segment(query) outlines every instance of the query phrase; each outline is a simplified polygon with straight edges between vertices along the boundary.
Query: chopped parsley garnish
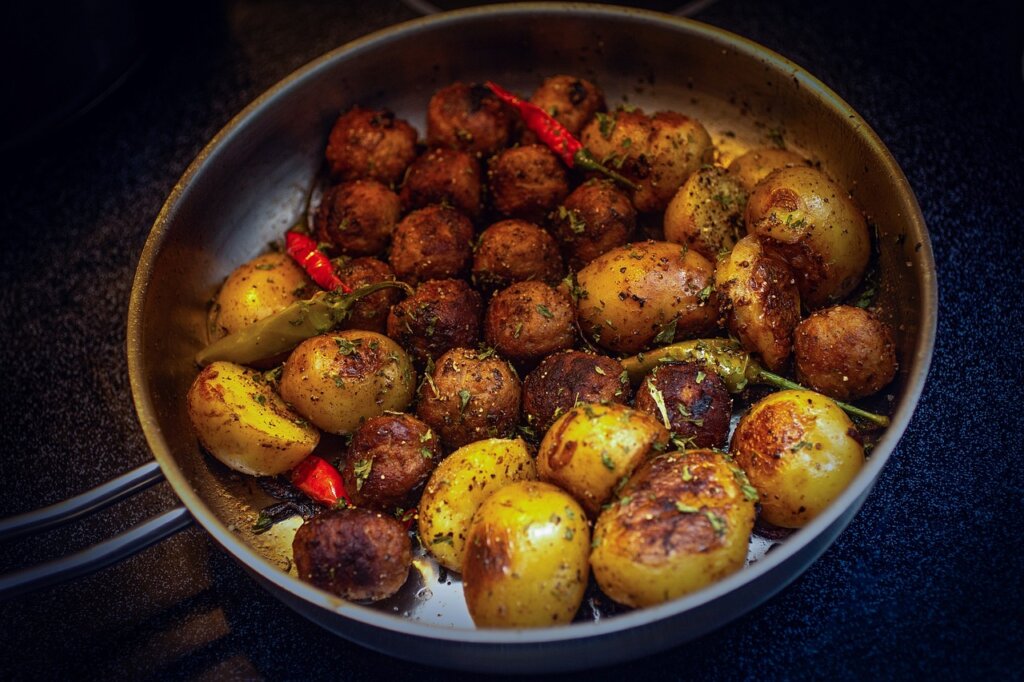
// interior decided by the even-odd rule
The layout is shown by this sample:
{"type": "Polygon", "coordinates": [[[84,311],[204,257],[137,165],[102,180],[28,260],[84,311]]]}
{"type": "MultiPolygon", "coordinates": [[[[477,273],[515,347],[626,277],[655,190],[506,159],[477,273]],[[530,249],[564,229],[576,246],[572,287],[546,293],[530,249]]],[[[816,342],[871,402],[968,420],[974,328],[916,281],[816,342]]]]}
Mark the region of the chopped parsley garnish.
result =
{"type": "Polygon", "coordinates": [[[467,405],[471,398],[471,394],[469,390],[465,389],[458,390],[458,394],[460,401],[460,412],[464,411],[467,405]]]}
{"type": "Polygon", "coordinates": [[[654,343],[659,344],[669,344],[673,342],[678,322],[678,318],[674,318],[672,321],[665,325],[661,329],[654,339],[654,343]]]}
{"type": "Polygon", "coordinates": [[[554,315],[545,305],[541,304],[536,306],[537,312],[547,319],[553,319],[554,315]]]}
{"type": "Polygon", "coordinates": [[[357,490],[360,490],[370,474],[373,460],[371,458],[367,459],[361,459],[356,461],[353,468],[356,480],[356,486],[357,490]]]}

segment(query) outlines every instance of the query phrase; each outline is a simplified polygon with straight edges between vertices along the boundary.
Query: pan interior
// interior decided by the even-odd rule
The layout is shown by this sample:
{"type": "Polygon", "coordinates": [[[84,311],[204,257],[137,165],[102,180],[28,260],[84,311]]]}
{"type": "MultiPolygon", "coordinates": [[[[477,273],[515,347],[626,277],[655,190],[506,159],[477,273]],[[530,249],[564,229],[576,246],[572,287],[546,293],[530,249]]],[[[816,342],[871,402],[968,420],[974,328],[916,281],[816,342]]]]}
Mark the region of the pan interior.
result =
{"type": "MultiPolygon", "coordinates": [[[[233,268],[260,253],[302,215],[304,198],[320,165],[327,134],[335,117],[353,104],[389,108],[423,132],[426,105],[433,91],[454,81],[493,80],[527,94],[547,75],[569,73],[589,78],[603,87],[609,104],[680,111],[701,121],[711,134],[723,165],[748,149],[783,144],[813,160],[855,196],[877,229],[882,277],[880,308],[897,331],[901,374],[875,407],[894,403],[908,415],[920,389],[930,352],[930,253],[920,214],[903,177],[865,124],[804,71],[744,41],[694,23],[641,12],[605,9],[533,9],[466,12],[412,23],[371,36],[324,57],[268,92],[233,121],[196,160],[161,213],[140,264],[129,322],[129,349],[139,414],[154,452],[175,488],[200,522],[231,550],[235,540],[267,560],[257,571],[292,571],[290,543],[298,518],[257,536],[251,529],[258,510],[270,503],[252,478],[231,472],[200,450],[189,425],[184,397],[197,371],[192,359],[206,341],[206,317],[211,296],[233,268]]],[[[471,628],[456,576],[446,575],[427,557],[418,557],[413,576],[399,595],[373,608],[446,628],[471,628]]],[[[905,425],[905,419],[884,437],[872,456],[884,463],[905,425]]],[[[845,500],[862,499],[880,467],[868,467],[845,500]]],[[[757,537],[747,561],[757,563],[779,539],[757,537]]],[[[806,541],[814,526],[795,535],[789,542],[806,541]]]]}

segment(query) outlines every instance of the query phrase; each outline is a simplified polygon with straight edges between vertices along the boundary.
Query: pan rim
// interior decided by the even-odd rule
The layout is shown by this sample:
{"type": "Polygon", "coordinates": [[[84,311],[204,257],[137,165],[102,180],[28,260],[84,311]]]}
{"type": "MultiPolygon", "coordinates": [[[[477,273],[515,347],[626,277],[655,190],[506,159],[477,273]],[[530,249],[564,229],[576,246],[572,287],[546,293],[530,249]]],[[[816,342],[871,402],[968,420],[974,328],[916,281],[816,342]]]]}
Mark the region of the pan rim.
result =
{"type": "MultiPolygon", "coordinates": [[[[795,557],[853,509],[841,527],[845,527],[868,494],[910,422],[924,388],[933,355],[937,322],[937,284],[930,240],[924,219],[910,184],[891,153],[865,120],[832,90],[796,63],[746,38],[694,20],[641,9],[578,3],[518,3],[454,11],[415,19],[376,31],[330,51],[281,79],[238,113],[206,144],[173,187],[148,236],[135,273],[127,320],[127,344],[129,378],[136,410],[148,445],[173,489],[198,522],[222,548],[265,581],[304,602],[372,627],[419,638],[483,645],[531,645],[604,636],[671,618],[716,600],[768,574],[795,557]],[[151,273],[179,205],[187,198],[191,183],[211,157],[243,131],[268,102],[298,86],[335,62],[421,33],[449,28],[483,19],[558,16],[569,15],[651,24],[734,50],[796,80],[849,120],[856,134],[862,137],[895,187],[902,204],[907,232],[921,243],[915,271],[921,293],[922,314],[913,357],[904,359],[912,366],[892,422],[858,475],[828,509],[763,559],[698,592],[658,606],[640,609],[598,621],[533,629],[492,630],[439,627],[342,600],[280,570],[226,527],[198,496],[177,463],[161,433],[142,360],[144,350],[143,315],[151,273]]],[[[767,594],[731,615],[734,619],[771,596],[767,594]]]]}

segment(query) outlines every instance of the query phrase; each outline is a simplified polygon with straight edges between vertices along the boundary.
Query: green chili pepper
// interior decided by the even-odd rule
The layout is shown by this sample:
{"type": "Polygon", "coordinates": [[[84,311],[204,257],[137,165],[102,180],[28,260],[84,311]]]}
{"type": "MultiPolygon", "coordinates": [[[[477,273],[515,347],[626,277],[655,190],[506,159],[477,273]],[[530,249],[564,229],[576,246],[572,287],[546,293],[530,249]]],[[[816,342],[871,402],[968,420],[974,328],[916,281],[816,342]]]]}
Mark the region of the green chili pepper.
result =
{"type": "MultiPolygon", "coordinates": [[[[797,383],[764,369],[735,340],[722,338],[690,340],[669,345],[622,360],[622,364],[633,382],[637,383],[652,369],[662,363],[677,361],[695,362],[716,372],[722,379],[730,392],[735,393],[742,391],[749,383],[771,385],[781,389],[809,390],[797,383]]],[[[869,412],[855,406],[833,399],[839,407],[848,413],[882,427],[888,426],[890,422],[888,417],[869,412]]]]}
{"type": "Polygon", "coordinates": [[[318,292],[310,299],[296,302],[279,312],[261,320],[221,339],[201,350],[196,356],[196,361],[201,367],[222,359],[244,365],[290,350],[306,339],[328,331],[347,318],[353,305],[360,299],[384,288],[396,287],[411,293],[411,287],[401,282],[388,281],[372,284],[346,294],[339,290],[318,292]]]}

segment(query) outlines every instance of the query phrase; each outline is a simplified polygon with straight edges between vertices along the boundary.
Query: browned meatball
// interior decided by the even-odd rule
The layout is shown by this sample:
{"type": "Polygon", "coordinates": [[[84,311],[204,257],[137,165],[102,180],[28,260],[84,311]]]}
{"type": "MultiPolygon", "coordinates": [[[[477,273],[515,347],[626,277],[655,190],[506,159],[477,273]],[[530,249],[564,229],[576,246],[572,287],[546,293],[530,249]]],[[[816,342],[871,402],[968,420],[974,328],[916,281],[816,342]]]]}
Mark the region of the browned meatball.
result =
{"type": "Polygon", "coordinates": [[[656,367],[639,386],[636,393],[635,408],[651,415],[663,422],[667,416],[673,437],[680,446],[688,448],[710,448],[723,447],[727,440],[732,410],[732,400],[725,383],[717,373],[692,363],[671,363],[656,367]]]}
{"type": "Polygon", "coordinates": [[[363,509],[350,509],[325,512],[306,521],[297,531],[293,543],[293,553],[298,575],[303,580],[346,599],[379,601],[396,593],[406,581],[411,563],[411,541],[402,524],[391,516],[363,509]]]}
{"type": "Polygon", "coordinates": [[[543,282],[528,281],[516,283],[495,294],[491,300],[484,319],[484,339],[504,357],[525,362],[536,360],[556,351],[571,348],[575,342],[574,310],[571,299],[562,290],[553,288],[543,282]]]}
{"type": "Polygon", "coordinates": [[[530,101],[548,112],[574,135],[578,135],[587,121],[596,113],[606,109],[605,99],[601,90],[588,80],[569,75],[557,75],[547,78],[534,92],[530,101]]]}
{"type": "Polygon", "coordinates": [[[432,376],[421,385],[416,412],[419,417],[440,435],[444,445],[451,450],[481,439],[511,436],[519,420],[521,392],[520,382],[514,370],[507,362],[493,355],[482,356],[475,351],[463,347],[446,352],[438,361],[432,376]]]}
{"type": "MultiPolygon", "coordinates": [[[[385,333],[387,319],[390,308],[401,298],[401,292],[396,288],[385,288],[361,299],[353,305],[348,318],[338,325],[337,329],[359,329],[385,333]]],[[[387,264],[375,258],[363,257],[346,261],[336,269],[339,278],[355,290],[368,285],[395,279],[395,274],[387,264]]]]}
{"type": "Polygon", "coordinates": [[[477,285],[488,289],[505,287],[515,282],[530,280],[555,282],[562,278],[563,265],[556,241],[546,230],[532,223],[520,220],[506,220],[491,225],[481,235],[475,251],[472,269],[473,279],[477,285]]]}
{"type": "Polygon", "coordinates": [[[467,217],[455,209],[445,205],[433,205],[409,213],[395,228],[388,262],[400,279],[413,284],[432,279],[444,279],[458,276],[466,270],[472,254],[473,225],[467,217]]]}
{"type": "Polygon", "coordinates": [[[493,207],[503,215],[537,221],[542,219],[569,194],[569,187],[566,170],[561,161],[546,146],[534,144],[506,149],[491,159],[488,170],[488,181],[493,207]]]}
{"type": "Polygon", "coordinates": [[[850,400],[876,393],[894,378],[897,368],[895,349],[891,328],[866,310],[853,306],[839,305],[813,313],[796,327],[794,338],[795,369],[798,381],[826,395],[841,400],[850,400]]]}
{"type": "Polygon", "coordinates": [[[404,180],[400,195],[403,208],[407,211],[433,204],[448,203],[474,219],[482,212],[482,173],[478,159],[465,151],[443,148],[435,148],[427,151],[413,162],[404,180]]]}
{"type": "Polygon", "coordinates": [[[635,231],[637,214],[627,194],[616,187],[611,181],[599,180],[590,180],[574,190],[551,216],[554,234],[560,242],[569,265],[573,270],[578,270],[595,258],[612,249],[630,242],[635,231]]]}
{"type": "Polygon", "coordinates": [[[414,496],[427,480],[440,458],[441,449],[439,440],[426,424],[410,414],[387,413],[365,421],[354,433],[345,464],[341,472],[347,492],[353,504],[388,511],[398,506],[405,507],[415,503],[414,496]]]}
{"type": "Polygon", "coordinates": [[[400,202],[398,196],[384,185],[374,180],[357,180],[333,186],[325,191],[315,217],[315,225],[319,241],[333,245],[341,253],[357,256],[380,254],[386,249],[400,215],[400,202]]]}
{"type": "Polygon", "coordinates": [[[427,142],[432,146],[442,146],[481,154],[490,155],[507,146],[513,127],[514,118],[511,111],[484,85],[456,82],[436,92],[430,99],[427,112],[427,142]]]}
{"type": "Polygon", "coordinates": [[[578,403],[596,403],[611,402],[627,404],[632,393],[629,379],[619,361],[610,357],[572,350],[568,350],[548,355],[523,381],[523,413],[528,423],[540,435],[547,431],[556,419],[578,403]]]}
{"type": "Polygon", "coordinates": [[[338,118],[331,131],[326,150],[326,158],[334,177],[340,180],[371,179],[390,185],[397,183],[415,157],[417,134],[414,128],[405,121],[397,118],[388,110],[366,109],[356,106],[338,118]]]}
{"type": "Polygon", "coordinates": [[[474,347],[479,343],[483,307],[479,293],[472,289],[464,280],[430,280],[420,285],[414,294],[392,308],[388,316],[387,324],[388,336],[396,341],[411,354],[415,362],[421,367],[431,360],[435,360],[450,349],[457,347],[474,347]]]}

